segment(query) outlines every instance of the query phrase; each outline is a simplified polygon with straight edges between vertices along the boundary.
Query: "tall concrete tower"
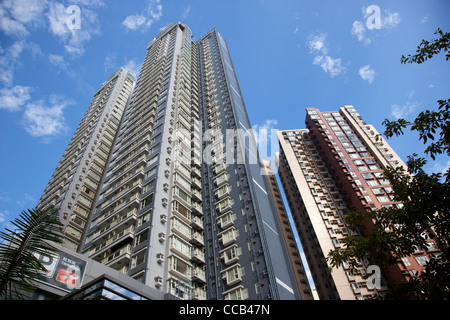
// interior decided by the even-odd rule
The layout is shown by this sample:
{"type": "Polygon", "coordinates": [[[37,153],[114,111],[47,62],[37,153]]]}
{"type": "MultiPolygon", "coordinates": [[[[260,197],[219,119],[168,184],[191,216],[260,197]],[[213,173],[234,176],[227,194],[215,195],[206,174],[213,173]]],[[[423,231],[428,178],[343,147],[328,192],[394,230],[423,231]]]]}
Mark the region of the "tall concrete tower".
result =
{"type": "Polygon", "coordinates": [[[263,166],[259,158],[254,138],[249,131],[251,127],[226,42],[215,28],[195,43],[191,31],[185,24],[175,23],[166,27],[149,44],[139,77],[124,114],[92,219],[83,252],[91,258],[123,272],[151,287],[161,290],[161,298],[172,299],[301,299],[283,238],[263,166]]]}
{"type": "Polygon", "coordinates": [[[121,67],[111,75],[107,81],[95,92],[93,99],[72,138],[43,193],[37,205],[37,209],[44,209],[51,206],[56,207],[60,213],[60,219],[64,224],[65,241],[63,245],[75,251],[81,251],[92,210],[95,204],[107,162],[109,158],[122,115],[135,83],[135,75],[121,67]]]}

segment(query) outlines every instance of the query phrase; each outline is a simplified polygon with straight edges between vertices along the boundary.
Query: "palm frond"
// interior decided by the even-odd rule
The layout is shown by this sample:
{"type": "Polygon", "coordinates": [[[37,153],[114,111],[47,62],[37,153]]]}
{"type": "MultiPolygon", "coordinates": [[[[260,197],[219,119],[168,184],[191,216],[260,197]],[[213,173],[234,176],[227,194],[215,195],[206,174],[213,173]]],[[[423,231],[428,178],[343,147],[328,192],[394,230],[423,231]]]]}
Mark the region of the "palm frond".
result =
{"type": "Polygon", "coordinates": [[[14,231],[5,228],[6,232],[0,232],[0,238],[4,240],[6,244],[0,247],[0,298],[6,299],[19,298],[23,297],[20,293],[21,290],[29,291],[35,288],[34,282],[39,272],[45,272],[46,269],[33,253],[38,253],[45,256],[49,256],[56,250],[52,243],[60,244],[63,240],[62,225],[58,218],[58,209],[50,208],[45,210],[33,210],[23,211],[20,216],[11,223],[18,228],[14,231]]]}

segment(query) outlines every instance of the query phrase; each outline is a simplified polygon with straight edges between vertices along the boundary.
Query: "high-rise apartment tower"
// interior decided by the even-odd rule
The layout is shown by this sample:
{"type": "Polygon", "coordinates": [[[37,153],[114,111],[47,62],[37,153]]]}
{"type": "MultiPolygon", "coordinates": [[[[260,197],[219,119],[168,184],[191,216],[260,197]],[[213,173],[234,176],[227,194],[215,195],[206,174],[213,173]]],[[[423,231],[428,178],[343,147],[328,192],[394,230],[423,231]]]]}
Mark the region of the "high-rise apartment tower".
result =
{"type": "Polygon", "coordinates": [[[394,200],[391,184],[383,175],[383,170],[390,166],[406,166],[384,139],[378,137],[378,133],[373,126],[364,122],[353,106],[345,106],[334,112],[322,112],[314,108],[306,108],[306,129],[278,131],[281,153],[279,157],[279,173],[286,196],[318,294],[321,299],[364,299],[385,291],[388,285],[409,278],[421,270],[428,259],[427,254],[433,254],[437,249],[432,239],[427,240],[429,244],[426,253],[420,249],[413,256],[402,259],[379,278],[379,282],[374,286],[361,276],[370,270],[370,275],[376,270],[376,266],[371,266],[369,261],[360,261],[358,273],[352,273],[346,264],[329,272],[328,267],[323,261],[330,251],[341,246],[340,240],[347,235],[359,234],[359,230],[348,228],[342,220],[349,210],[364,212],[388,206],[403,206],[394,200]]]}
{"type": "Polygon", "coordinates": [[[92,210],[95,204],[103,175],[123,112],[133,89],[135,81],[135,75],[121,67],[111,75],[107,81],[95,92],[94,97],[56,168],[37,205],[38,210],[52,206],[59,209],[60,220],[64,225],[64,246],[75,251],[81,251],[92,210]]]}
{"type": "MultiPolygon", "coordinates": [[[[125,111],[92,219],[83,251],[90,257],[160,290],[162,299],[300,299],[299,289],[296,283],[274,206],[258,155],[254,137],[248,132],[251,127],[226,43],[215,28],[195,43],[191,31],[185,24],[175,23],[166,27],[150,43],[134,90],[125,111]]],[[[309,289],[308,283],[303,289],[309,289]]]]}

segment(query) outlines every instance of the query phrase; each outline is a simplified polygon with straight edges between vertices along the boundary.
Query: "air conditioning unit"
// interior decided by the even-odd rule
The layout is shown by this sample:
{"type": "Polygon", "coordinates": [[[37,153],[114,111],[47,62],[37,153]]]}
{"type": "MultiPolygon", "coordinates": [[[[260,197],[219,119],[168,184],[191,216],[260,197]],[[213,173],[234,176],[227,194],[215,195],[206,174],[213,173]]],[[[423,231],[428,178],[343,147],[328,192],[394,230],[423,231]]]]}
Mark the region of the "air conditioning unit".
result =
{"type": "Polygon", "coordinates": [[[160,287],[162,286],[162,276],[155,276],[154,281],[155,279],[155,287],[159,288],[160,287]]]}

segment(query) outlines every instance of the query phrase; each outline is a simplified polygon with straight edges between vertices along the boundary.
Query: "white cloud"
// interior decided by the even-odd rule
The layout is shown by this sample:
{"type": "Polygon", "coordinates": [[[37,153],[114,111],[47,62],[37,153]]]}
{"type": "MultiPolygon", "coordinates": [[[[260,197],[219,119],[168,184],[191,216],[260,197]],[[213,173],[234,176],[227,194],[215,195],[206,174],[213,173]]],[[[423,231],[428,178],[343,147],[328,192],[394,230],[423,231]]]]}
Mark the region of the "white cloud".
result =
{"type": "Polygon", "coordinates": [[[402,106],[395,104],[391,106],[391,113],[396,119],[403,118],[404,118],[414,113],[419,106],[419,102],[415,102],[411,103],[409,101],[404,105],[402,106]]]}
{"type": "Polygon", "coordinates": [[[351,33],[354,37],[355,35],[359,41],[363,41],[365,45],[369,45],[371,43],[371,39],[366,37],[366,30],[363,22],[357,20],[355,21],[354,21],[352,26],[351,33]]]}
{"type": "Polygon", "coordinates": [[[111,52],[110,54],[109,52],[105,58],[104,65],[104,69],[105,73],[109,73],[110,71],[115,70],[118,68],[117,63],[117,52],[111,52]]]}
{"type": "Polygon", "coordinates": [[[63,70],[67,70],[68,64],[65,60],[65,58],[61,55],[49,54],[48,57],[50,62],[54,65],[58,67],[63,70]]]}
{"type": "Polygon", "coordinates": [[[182,19],[184,20],[188,19],[190,12],[192,8],[190,4],[189,6],[185,8],[181,16],[182,19]]]}
{"type": "Polygon", "coordinates": [[[124,26],[129,30],[135,31],[136,30],[143,25],[146,25],[147,21],[147,19],[145,16],[141,15],[131,15],[126,17],[122,24],[124,26]]]}
{"type": "Polygon", "coordinates": [[[389,10],[385,10],[383,15],[381,28],[382,27],[383,28],[390,29],[397,26],[401,21],[401,18],[399,13],[395,12],[390,12],[389,10]]]}
{"type": "Polygon", "coordinates": [[[140,71],[141,65],[142,64],[138,63],[134,60],[130,60],[126,62],[124,66],[125,69],[131,71],[137,76],[138,76],[140,71]]]}
{"type": "Polygon", "coordinates": [[[315,65],[319,65],[326,73],[330,73],[330,75],[332,78],[336,76],[346,72],[346,68],[342,65],[342,60],[339,58],[334,59],[329,56],[316,56],[313,61],[314,66],[315,65]]]}
{"type": "Polygon", "coordinates": [[[47,0],[5,0],[0,3],[0,29],[6,34],[10,36],[17,36],[21,37],[29,34],[28,28],[37,26],[43,24],[43,16],[42,14],[47,5],[47,0]]]}
{"type": "Polygon", "coordinates": [[[40,100],[33,102],[27,104],[25,110],[23,117],[23,125],[26,131],[33,137],[39,137],[44,138],[43,142],[49,142],[52,138],[65,132],[68,128],[63,113],[64,108],[71,103],[71,102],[57,95],[51,95],[49,98],[49,107],[45,106],[43,100],[40,100]]]}
{"type": "Polygon", "coordinates": [[[13,81],[13,75],[15,66],[21,62],[19,58],[21,54],[26,47],[26,44],[24,40],[19,41],[15,42],[11,45],[5,49],[0,50],[3,54],[0,57],[0,80],[6,85],[12,85],[13,81]]]}
{"type": "Polygon", "coordinates": [[[60,3],[54,2],[49,2],[49,9],[46,15],[49,22],[49,31],[60,39],[64,44],[65,50],[70,54],[75,57],[83,55],[85,43],[89,41],[93,35],[100,35],[100,28],[96,13],[90,9],[104,4],[98,0],[91,3],[84,1],[78,1],[78,3],[87,6],[80,8],[80,24],[79,28],[68,25],[68,18],[72,16],[72,13],[68,12],[66,7],[60,3]]]}
{"type": "Polygon", "coordinates": [[[326,38],[326,34],[320,33],[316,35],[311,35],[308,37],[307,44],[310,50],[310,53],[315,53],[319,52],[325,54],[329,51],[328,50],[326,43],[325,44],[326,38]]]}
{"type": "Polygon", "coordinates": [[[160,0],[151,0],[148,5],[143,14],[136,14],[127,16],[121,24],[128,30],[135,31],[141,28],[143,32],[150,27],[153,23],[159,20],[162,15],[162,5],[160,4],[160,0]]]}
{"type": "Polygon", "coordinates": [[[0,89],[0,109],[5,109],[9,111],[19,111],[26,102],[31,99],[30,93],[33,89],[31,87],[21,86],[15,86],[11,88],[6,88],[0,89]]]}
{"type": "Polygon", "coordinates": [[[332,78],[340,74],[345,73],[346,69],[342,64],[342,60],[339,58],[333,58],[327,54],[328,52],[328,48],[326,40],[327,34],[320,33],[316,35],[310,35],[307,40],[307,45],[309,48],[311,53],[317,54],[313,60],[313,65],[319,65],[327,73],[329,73],[332,78]]]}
{"type": "Polygon", "coordinates": [[[1,210],[0,208],[0,224],[2,224],[6,222],[7,221],[6,219],[8,218],[6,218],[9,214],[10,213],[6,210],[1,210]]]}
{"type": "Polygon", "coordinates": [[[16,202],[20,207],[25,208],[26,206],[30,206],[34,207],[34,206],[36,203],[37,202],[36,199],[27,193],[25,193],[21,199],[16,201],[16,202]]]}
{"type": "Polygon", "coordinates": [[[49,32],[61,39],[65,46],[66,51],[73,55],[78,56],[84,53],[84,44],[91,39],[92,35],[96,35],[100,34],[99,24],[97,20],[97,14],[91,9],[104,5],[101,0],[74,0],[69,2],[66,6],[55,0],[5,0],[0,3],[0,31],[3,31],[6,35],[23,38],[29,35],[31,30],[37,27],[47,27],[49,32]],[[75,5],[79,7],[80,20],[80,28],[73,28],[73,26],[68,27],[68,18],[72,16],[72,12],[67,12],[69,5],[75,5]]]}
{"type": "Polygon", "coordinates": [[[11,196],[10,196],[9,192],[4,191],[0,189],[0,201],[3,202],[7,202],[11,200],[11,196]]]}
{"type": "Polygon", "coordinates": [[[444,175],[446,173],[450,166],[450,160],[446,160],[448,161],[445,163],[437,161],[434,161],[433,164],[432,168],[432,172],[436,173],[440,173],[444,175]]]}
{"type": "Polygon", "coordinates": [[[297,26],[293,32],[294,36],[299,30],[299,29],[297,26]]]}
{"type": "Polygon", "coordinates": [[[375,75],[375,73],[374,69],[370,69],[370,65],[365,65],[359,69],[359,74],[363,80],[367,80],[370,83],[372,83],[374,79],[375,75]]]}
{"type": "Polygon", "coordinates": [[[421,21],[422,24],[427,22],[430,16],[430,14],[428,13],[421,19],[420,23],[421,21]]]}
{"type": "MultiPolygon", "coordinates": [[[[379,27],[371,29],[372,33],[377,31],[381,29],[390,30],[395,27],[401,22],[401,18],[399,12],[392,12],[389,10],[384,10],[384,12],[379,14],[379,27]]],[[[355,20],[352,25],[351,32],[352,36],[355,36],[359,41],[363,42],[366,46],[370,44],[373,40],[367,35],[366,22],[368,20],[363,21],[355,20]]],[[[366,7],[362,7],[362,11],[365,19],[369,19],[372,13],[366,11],[366,7]]]]}

